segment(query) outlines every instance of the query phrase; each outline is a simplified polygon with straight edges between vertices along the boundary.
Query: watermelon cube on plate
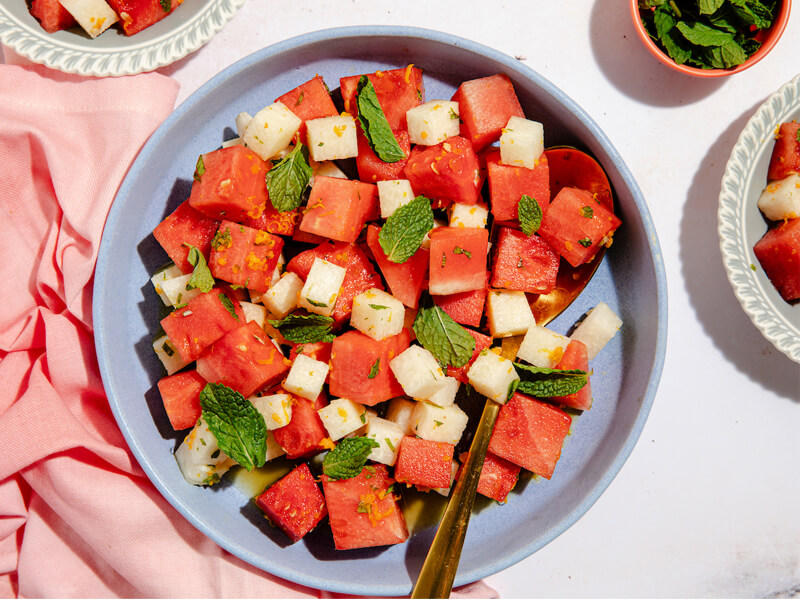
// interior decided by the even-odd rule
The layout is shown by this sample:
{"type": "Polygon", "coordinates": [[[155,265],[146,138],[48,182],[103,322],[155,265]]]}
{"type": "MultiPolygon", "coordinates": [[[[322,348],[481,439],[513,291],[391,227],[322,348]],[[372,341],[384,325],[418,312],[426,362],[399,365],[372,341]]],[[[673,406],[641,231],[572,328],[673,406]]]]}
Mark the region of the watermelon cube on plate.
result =
{"type": "Polygon", "coordinates": [[[212,241],[212,248],[208,264],[213,276],[229,283],[262,292],[268,291],[283,247],[283,240],[278,236],[237,223],[225,220],[221,222],[218,232],[212,241]]]}
{"type": "Polygon", "coordinates": [[[445,295],[439,295],[434,297],[434,303],[458,323],[473,327],[478,327],[482,319],[488,287],[490,272],[486,271],[486,282],[483,288],[475,290],[445,295]]]}
{"type": "MultiPolygon", "coordinates": [[[[501,503],[506,502],[508,494],[515,487],[521,468],[513,463],[487,451],[478,482],[477,493],[501,503]]],[[[468,457],[468,453],[464,452],[459,457],[463,466],[468,457]]],[[[460,479],[461,473],[460,468],[455,478],[460,479]]]]}
{"type": "Polygon", "coordinates": [[[509,401],[501,407],[489,444],[488,450],[494,454],[547,479],[551,478],[561,454],[562,446],[571,426],[571,417],[562,410],[554,406],[534,399],[516,392],[509,401]]]}
{"type": "Polygon", "coordinates": [[[767,177],[769,181],[781,180],[794,173],[800,173],[800,138],[800,123],[793,121],[782,123],[779,127],[775,143],[771,154],[767,177]]]}
{"type": "Polygon", "coordinates": [[[286,452],[287,458],[292,459],[303,457],[312,456],[332,447],[332,443],[317,411],[328,404],[325,394],[321,394],[318,398],[313,401],[297,397],[293,397],[291,421],[286,426],[273,430],[273,434],[276,441],[286,452]]]}
{"type": "Polygon", "coordinates": [[[367,244],[393,296],[399,300],[404,305],[410,308],[416,309],[427,278],[429,259],[429,251],[420,247],[409,259],[402,263],[396,263],[389,260],[380,244],[380,234],[381,228],[375,225],[369,225],[367,232],[367,244]]]}
{"type": "Polygon", "coordinates": [[[167,416],[172,426],[176,431],[193,427],[196,423],[202,412],[199,395],[208,382],[200,375],[196,369],[191,369],[162,378],[157,384],[167,416]]]}
{"type": "Polygon", "coordinates": [[[251,321],[228,332],[203,351],[197,359],[197,370],[207,381],[226,385],[246,397],[277,382],[289,368],[288,362],[277,346],[257,323],[251,321]]]}
{"type": "Polygon", "coordinates": [[[327,475],[322,476],[323,490],[336,549],[343,550],[389,545],[405,542],[409,538],[408,530],[399,501],[399,497],[393,493],[394,480],[389,476],[387,468],[380,464],[365,466],[360,474],[351,479],[332,480],[327,475]]]}
{"type": "Polygon", "coordinates": [[[430,235],[429,292],[433,295],[448,295],[463,292],[486,289],[486,263],[489,233],[487,229],[479,228],[441,227],[433,230],[430,235]]]}
{"type": "Polygon", "coordinates": [[[395,465],[395,476],[398,482],[430,488],[441,488],[450,486],[451,468],[455,447],[454,445],[446,442],[433,441],[415,437],[406,436],[401,440],[395,465]]]}
{"type": "MultiPolygon", "coordinates": [[[[422,70],[410,65],[404,68],[393,69],[366,74],[369,80],[373,84],[377,98],[391,129],[406,129],[407,123],[406,114],[408,110],[424,102],[424,86],[422,74],[422,70]]],[[[356,98],[358,85],[361,75],[345,76],[340,79],[340,87],[345,110],[356,117],[358,111],[356,98]]]]}
{"type": "Polygon", "coordinates": [[[405,177],[410,181],[415,194],[426,196],[432,200],[434,208],[443,208],[454,202],[471,205],[478,202],[483,181],[483,175],[478,158],[469,140],[459,136],[454,136],[435,146],[416,146],[412,149],[404,170],[405,177]]]}
{"type": "Polygon", "coordinates": [[[492,287],[516,290],[537,294],[548,294],[555,286],[560,261],[559,256],[544,239],[535,234],[528,236],[522,231],[501,226],[498,233],[494,251],[494,257],[490,284],[492,287]]]}
{"type": "Polygon", "coordinates": [[[180,5],[184,0],[107,0],[116,13],[120,15],[124,32],[128,37],[158,22],[180,5]]]}
{"type": "Polygon", "coordinates": [[[769,230],[754,246],[754,252],[766,274],[783,299],[788,302],[800,298],[800,218],[795,218],[780,223],[769,230]]]}
{"type": "Polygon", "coordinates": [[[30,11],[35,18],[39,20],[41,25],[48,33],[52,33],[75,26],[77,23],[74,18],[61,4],[58,0],[32,0],[30,11]]]}
{"type": "Polygon", "coordinates": [[[356,160],[356,165],[360,181],[375,183],[387,180],[395,180],[403,177],[404,169],[411,150],[408,132],[403,129],[397,129],[392,132],[400,148],[404,154],[405,158],[391,163],[381,160],[371,147],[365,135],[359,130],[357,137],[357,144],[358,148],[356,160]]]}
{"type": "Polygon", "coordinates": [[[470,140],[477,153],[493,142],[499,139],[511,116],[525,117],[511,81],[504,73],[463,82],[451,99],[458,102],[461,122],[461,135],[470,140]]]}
{"type": "Polygon", "coordinates": [[[489,185],[491,212],[497,221],[518,221],[518,205],[522,195],[526,195],[534,199],[543,211],[550,203],[549,164],[546,156],[542,155],[536,162],[533,168],[503,164],[499,150],[485,152],[487,177],[489,185]]]}
{"type": "Polygon", "coordinates": [[[318,523],[327,515],[325,500],[307,464],[303,462],[256,497],[256,503],[271,523],[279,528],[295,543],[315,528],[318,523]]]}
{"type": "Polygon", "coordinates": [[[206,216],[195,209],[190,204],[188,199],[182,203],[154,229],[153,234],[155,238],[178,268],[184,273],[192,273],[193,267],[187,259],[190,250],[189,246],[195,246],[208,260],[211,250],[211,243],[219,226],[219,221],[206,216]]]}
{"type": "Polygon", "coordinates": [[[332,177],[317,176],[312,187],[306,210],[300,225],[300,231],[343,242],[355,242],[366,222],[376,217],[379,211],[376,185],[355,180],[349,180],[332,177]]]}
{"type": "Polygon", "coordinates": [[[578,391],[568,395],[550,398],[552,402],[580,410],[587,410],[591,408],[592,404],[592,397],[588,353],[585,343],[578,340],[571,340],[567,346],[561,359],[556,366],[557,369],[570,370],[581,370],[587,372],[587,383],[578,391]]]}
{"type": "Polygon", "coordinates": [[[622,222],[618,217],[599,202],[595,195],[585,190],[565,187],[561,189],[544,211],[538,234],[560,255],[572,266],[576,267],[593,259],[601,245],[610,245],[613,234],[622,222]]]}

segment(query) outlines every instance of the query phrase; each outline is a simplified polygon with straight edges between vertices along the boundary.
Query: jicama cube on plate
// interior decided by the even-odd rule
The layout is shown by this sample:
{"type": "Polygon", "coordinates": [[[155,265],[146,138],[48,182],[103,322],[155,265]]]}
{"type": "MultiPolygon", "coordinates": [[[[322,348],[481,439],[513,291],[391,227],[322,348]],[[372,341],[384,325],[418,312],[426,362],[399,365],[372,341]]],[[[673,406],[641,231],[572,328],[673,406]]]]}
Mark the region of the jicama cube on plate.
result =
{"type": "Polygon", "coordinates": [[[521,291],[491,289],[487,297],[487,315],[489,328],[493,338],[507,337],[525,334],[530,327],[536,323],[525,293],[521,291]]]}
{"type": "Polygon", "coordinates": [[[310,312],[326,316],[330,316],[334,309],[338,295],[346,274],[345,268],[320,258],[315,258],[308,275],[299,295],[299,305],[310,312]]]}
{"type": "Polygon", "coordinates": [[[460,126],[458,102],[439,100],[433,100],[410,109],[406,113],[409,137],[409,141],[413,144],[418,144],[430,146],[444,142],[447,138],[458,135],[460,126]]]}
{"type": "Polygon", "coordinates": [[[202,416],[175,452],[174,456],[186,481],[194,485],[214,485],[236,462],[220,450],[216,439],[202,416]]]}
{"type": "Polygon", "coordinates": [[[377,288],[373,288],[356,296],[353,301],[350,323],[353,327],[377,341],[400,333],[403,329],[405,308],[402,302],[391,295],[377,288]]]}
{"type": "Polygon", "coordinates": [[[168,375],[175,373],[187,365],[189,361],[183,361],[175,346],[167,336],[163,335],[156,339],[153,343],[153,347],[156,354],[161,361],[168,375]]]}
{"type": "Polygon", "coordinates": [[[316,161],[337,160],[356,157],[358,153],[355,119],[349,115],[339,115],[313,119],[306,121],[309,149],[311,158],[316,161]]]}
{"type": "Polygon", "coordinates": [[[511,361],[490,350],[483,350],[473,363],[467,374],[469,382],[477,392],[491,399],[500,404],[504,404],[510,396],[509,392],[513,382],[520,379],[511,361]]]}
{"type": "Polygon", "coordinates": [[[255,408],[263,415],[268,431],[288,425],[291,420],[292,414],[292,398],[289,394],[281,393],[264,396],[257,396],[250,399],[255,408]]]}
{"type": "Polygon", "coordinates": [[[500,151],[502,164],[524,167],[532,170],[544,151],[544,132],[542,123],[515,116],[511,116],[500,137],[500,151]]]}
{"type": "Polygon", "coordinates": [[[390,368],[406,394],[414,398],[426,399],[446,385],[445,376],[437,360],[428,350],[416,345],[412,345],[390,361],[390,368]]]}
{"type": "Polygon", "coordinates": [[[793,174],[781,180],[769,182],[763,191],[757,202],[758,207],[767,219],[774,221],[778,221],[800,217],[800,174],[793,174]]]}
{"type": "Polygon", "coordinates": [[[263,303],[273,316],[280,319],[284,318],[287,314],[297,306],[298,300],[298,295],[303,288],[304,282],[299,276],[292,272],[287,271],[265,292],[261,299],[263,303]]]}
{"type": "Polygon", "coordinates": [[[467,414],[455,404],[445,407],[440,407],[421,400],[417,405],[411,418],[411,425],[415,434],[423,439],[439,442],[445,442],[455,445],[459,442],[467,424],[468,418],[467,414]]]}
{"type": "Polygon", "coordinates": [[[390,216],[401,206],[407,204],[416,197],[415,196],[410,183],[407,179],[397,179],[393,180],[386,180],[377,182],[378,193],[381,213],[381,218],[386,219],[390,216]]]}
{"type": "Polygon", "coordinates": [[[379,448],[373,448],[369,456],[369,460],[391,466],[395,464],[400,443],[405,434],[405,429],[392,421],[375,416],[369,415],[367,418],[367,423],[364,435],[373,439],[379,444],[379,448]]]}
{"type": "Polygon", "coordinates": [[[285,380],[282,385],[285,390],[300,397],[312,400],[316,399],[320,394],[327,377],[330,368],[328,364],[310,357],[303,354],[299,354],[295,358],[293,363],[285,380]]]}
{"type": "Polygon", "coordinates": [[[262,109],[249,121],[245,130],[244,138],[246,146],[252,150],[264,160],[270,159],[289,146],[290,142],[302,123],[301,119],[279,101],[262,109]]]}
{"type": "Polygon", "coordinates": [[[331,439],[335,441],[361,428],[366,423],[365,407],[348,399],[342,398],[338,398],[333,400],[326,406],[317,411],[331,439]]]}
{"type": "Polygon", "coordinates": [[[95,38],[119,20],[118,15],[105,0],[59,0],[59,2],[74,18],[90,37],[95,38]]]}
{"type": "Polygon", "coordinates": [[[608,341],[612,339],[622,326],[622,321],[605,302],[600,302],[588,312],[586,316],[576,328],[570,337],[574,340],[581,340],[586,346],[589,360],[593,360],[608,341]]]}
{"type": "Polygon", "coordinates": [[[483,202],[479,202],[472,205],[457,203],[452,203],[448,210],[449,216],[449,227],[468,227],[485,228],[487,224],[488,214],[488,205],[483,202]]]}
{"type": "Polygon", "coordinates": [[[517,352],[516,356],[534,366],[546,368],[554,368],[561,359],[567,346],[571,339],[555,332],[543,326],[533,325],[528,330],[517,352]]]}

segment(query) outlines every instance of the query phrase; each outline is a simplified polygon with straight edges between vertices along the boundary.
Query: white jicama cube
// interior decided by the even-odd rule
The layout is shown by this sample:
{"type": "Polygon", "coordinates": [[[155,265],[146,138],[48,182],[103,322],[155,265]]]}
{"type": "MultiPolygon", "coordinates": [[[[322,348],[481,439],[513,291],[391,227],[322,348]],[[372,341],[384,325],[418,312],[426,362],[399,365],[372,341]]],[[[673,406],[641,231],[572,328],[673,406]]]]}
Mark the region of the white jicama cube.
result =
{"type": "Polygon", "coordinates": [[[163,283],[170,280],[184,275],[182,271],[174,264],[155,273],[151,278],[151,282],[156,292],[166,306],[170,306],[173,304],[169,297],[165,293],[161,285],[163,283]]]}
{"type": "Polygon", "coordinates": [[[382,219],[386,219],[394,213],[397,209],[413,200],[415,196],[409,180],[405,179],[397,179],[395,180],[388,180],[378,181],[377,185],[381,214],[382,219]]]}
{"type": "Polygon", "coordinates": [[[450,137],[458,135],[460,127],[459,112],[459,106],[457,102],[441,100],[433,100],[409,109],[406,113],[410,143],[432,146],[441,143],[450,137]]]}
{"type": "Polygon", "coordinates": [[[586,316],[573,332],[570,339],[582,341],[586,346],[589,360],[594,359],[607,342],[613,338],[622,326],[622,321],[607,304],[602,301],[588,312],[586,316]]]}
{"type": "Polygon", "coordinates": [[[314,181],[317,176],[330,177],[344,179],[348,179],[348,176],[332,161],[315,162],[312,158],[311,162],[312,170],[312,176],[309,181],[309,185],[313,187],[314,181]]]}
{"type": "Polygon", "coordinates": [[[519,348],[516,356],[534,366],[546,368],[554,368],[561,359],[570,339],[566,336],[557,333],[543,326],[533,325],[528,330],[519,348]]]}
{"type": "Polygon", "coordinates": [[[221,145],[222,148],[227,148],[233,146],[240,145],[244,146],[244,141],[242,137],[238,137],[223,141],[221,145]]]}
{"type": "Polygon", "coordinates": [[[214,485],[236,462],[220,450],[216,438],[209,429],[205,420],[201,417],[195,426],[186,437],[174,454],[179,466],[180,470],[187,482],[194,485],[214,485]]]}
{"type": "Polygon", "coordinates": [[[172,375],[187,365],[181,358],[171,340],[165,334],[153,342],[153,347],[156,354],[161,361],[168,375],[172,375]]]}
{"type": "Polygon", "coordinates": [[[309,400],[315,400],[321,392],[330,368],[328,364],[310,357],[303,354],[299,354],[295,358],[287,376],[282,386],[285,390],[296,395],[309,400]]]}
{"type": "Polygon", "coordinates": [[[364,435],[375,440],[380,446],[372,449],[368,459],[380,463],[390,466],[394,466],[396,460],[399,448],[400,442],[405,435],[405,431],[397,424],[389,420],[380,418],[376,416],[369,416],[367,420],[367,425],[364,435]]]}
{"type": "Polygon", "coordinates": [[[304,282],[300,277],[291,271],[286,271],[277,282],[264,293],[262,301],[271,314],[278,318],[282,319],[297,306],[298,300],[298,295],[303,288],[304,282]]]}
{"type": "Polygon", "coordinates": [[[346,274],[345,268],[317,257],[313,263],[306,280],[299,294],[299,305],[310,312],[329,317],[333,311],[338,295],[346,274]]]}
{"type": "Polygon", "coordinates": [[[90,37],[95,38],[119,20],[118,15],[105,0],[59,0],[59,2],[74,18],[90,37]]]}
{"type": "Polygon", "coordinates": [[[405,307],[401,302],[383,290],[373,288],[356,296],[353,301],[350,323],[353,327],[375,340],[379,341],[387,337],[399,334],[403,330],[405,315],[405,307]]]}
{"type": "Polygon", "coordinates": [[[428,350],[416,345],[412,345],[390,361],[390,368],[406,394],[414,398],[426,399],[442,388],[445,384],[445,376],[437,360],[428,350]]]}
{"type": "Polygon", "coordinates": [[[445,407],[441,407],[422,401],[417,406],[412,416],[412,428],[417,436],[426,440],[438,442],[444,442],[456,445],[459,441],[468,422],[468,415],[455,404],[445,407]]]}
{"type": "Polygon", "coordinates": [[[385,417],[388,420],[396,424],[407,435],[415,435],[411,426],[411,417],[417,405],[417,402],[403,397],[397,397],[390,401],[385,417]]]}
{"type": "Polygon", "coordinates": [[[480,202],[476,204],[470,205],[455,203],[451,204],[449,211],[449,227],[455,227],[486,228],[489,210],[486,203],[480,202]]]}
{"type": "Polygon", "coordinates": [[[451,463],[451,470],[450,485],[445,488],[431,488],[436,492],[446,497],[449,496],[453,484],[455,480],[456,475],[460,467],[458,460],[455,457],[451,463]]]}
{"type": "Polygon", "coordinates": [[[451,406],[455,401],[456,395],[460,386],[460,381],[453,377],[445,376],[445,383],[441,389],[428,397],[427,401],[441,407],[451,406]]]}
{"type": "Polygon", "coordinates": [[[778,221],[800,217],[800,174],[793,174],[781,180],[770,182],[763,191],[757,202],[758,207],[766,218],[773,221],[778,221]]]}
{"type": "Polygon", "coordinates": [[[268,430],[278,429],[289,424],[292,416],[292,397],[288,394],[279,393],[266,396],[256,396],[250,399],[252,403],[255,407],[263,416],[268,430]]]}
{"type": "Polygon", "coordinates": [[[252,121],[253,116],[246,112],[240,112],[235,118],[235,127],[239,138],[244,138],[248,124],[252,121]]]}
{"type": "Polygon", "coordinates": [[[533,169],[536,165],[544,150],[544,139],[543,124],[516,116],[512,116],[503,130],[500,139],[500,159],[503,164],[533,169]]]}
{"type": "Polygon", "coordinates": [[[303,122],[281,102],[277,102],[260,110],[249,122],[246,128],[244,138],[246,146],[251,149],[263,159],[267,160],[275,156],[280,152],[288,147],[293,137],[303,122]]]}
{"type": "Polygon", "coordinates": [[[508,401],[510,387],[513,382],[520,379],[511,361],[490,350],[483,350],[473,363],[467,374],[469,382],[477,392],[491,399],[500,404],[504,404],[508,401]]]}
{"type": "Polygon", "coordinates": [[[507,337],[525,334],[529,327],[536,323],[525,293],[521,291],[491,289],[487,296],[487,315],[488,323],[492,337],[507,337]]]}
{"type": "Polygon", "coordinates": [[[187,289],[187,286],[192,276],[191,274],[186,274],[161,282],[160,287],[173,306],[184,305],[201,293],[201,289],[187,289]]]}
{"type": "Polygon", "coordinates": [[[263,329],[267,314],[267,310],[265,306],[253,303],[252,302],[240,301],[240,305],[245,317],[245,322],[254,321],[263,329]]]}
{"type": "Polygon", "coordinates": [[[344,398],[338,398],[333,400],[326,406],[317,411],[331,439],[335,441],[357,430],[363,426],[366,419],[364,406],[344,398]]]}
{"type": "Polygon", "coordinates": [[[312,119],[306,121],[309,150],[312,160],[319,161],[337,160],[356,157],[358,153],[355,119],[349,114],[312,119]]]}

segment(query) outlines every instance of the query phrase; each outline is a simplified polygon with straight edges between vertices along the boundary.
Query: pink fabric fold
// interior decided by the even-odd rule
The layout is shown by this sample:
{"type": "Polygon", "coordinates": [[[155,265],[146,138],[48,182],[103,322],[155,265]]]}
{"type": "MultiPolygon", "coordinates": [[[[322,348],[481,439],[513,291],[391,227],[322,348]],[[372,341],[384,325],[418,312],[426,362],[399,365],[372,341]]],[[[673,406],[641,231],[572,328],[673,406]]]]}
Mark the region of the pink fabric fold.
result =
{"type": "MultiPolygon", "coordinates": [[[[118,187],[141,146],[173,109],[178,83],[157,73],[101,80],[63,74],[38,66],[0,65],[0,385],[0,597],[328,597],[332,596],[273,577],[229,554],[199,532],[165,501],[145,476],[128,449],[107,404],[94,351],[91,317],[93,273],[104,222],[118,187]]],[[[497,597],[493,590],[480,582],[453,592],[459,597],[497,597]]]]}

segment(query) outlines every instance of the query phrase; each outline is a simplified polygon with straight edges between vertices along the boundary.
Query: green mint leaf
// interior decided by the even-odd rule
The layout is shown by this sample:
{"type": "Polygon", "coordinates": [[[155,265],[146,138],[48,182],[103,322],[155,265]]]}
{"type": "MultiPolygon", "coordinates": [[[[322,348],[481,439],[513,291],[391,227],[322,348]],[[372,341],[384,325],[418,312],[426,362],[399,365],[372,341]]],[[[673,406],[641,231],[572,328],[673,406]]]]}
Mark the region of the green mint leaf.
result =
{"type": "Polygon", "coordinates": [[[542,218],[542,211],[537,201],[528,195],[522,195],[518,204],[518,217],[522,231],[525,235],[530,236],[538,230],[541,224],[542,218]]]}
{"type": "Polygon", "coordinates": [[[219,293],[218,297],[220,301],[229,313],[239,321],[239,317],[236,312],[234,303],[231,300],[225,293],[219,293]]]}
{"type": "Polygon", "coordinates": [[[724,68],[732,68],[743,63],[746,60],[747,56],[741,45],[734,40],[733,39],[720,47],[721,60],[723,64],[724,68]]]}
{"type": "Polygon", "coordinates": [[[279,330],[282,336],[289,341],[302,344],[320,342],[332,342],[334,337],[331,331],[334,320],[330,317],[315,314],[303,315],[291,314],[281,320],[269,320],[270,324],[279,330]]]}
{"type": "Polygon", "coordinates": [[[698,0],[698,7],[701,14],[706,15],[710,15],[716,12],[725,2],[725,0],[698,0]]]}
{"type": "Polygon", "coordinates": [[[207,383],[200,394],[200,402],[202,409],[202,417],[215,437],[221,450],[249,471],[264,464],[266,455],[267,428],[263,417],[250,401],[237,392],[221,384],[207,383]]]}
{"type": "Polygon", "coordinates": [[[274,208],[280,212],[286,212],[296,209],[302,202],[304,192],[310,180],[313,171],[309,163],[308,149],[299,142],[288,155],[272,167],[267,173],[265,179],[270,200],[274,208]]]}
{"type": "Polygon", "coordinates": [[[232,236],[231,232],[230,227],[226,227],[224,232],[221,227],[216,232],[214,237],[211,242],[211,246],[216,250],[220,250],[222,248],[229,248],[232,244],[232,236]]]}
{"type": "Polygon", "coordinates": [[[796,137],[796,141],[800,143],[800,129],[798,129],[796,137]]]}
{"type": "Polygon", "coordinates": [[[578,243],[585,248],[591,247],[592,243],[592,242],[590,238],[586,237],[584,238],[580,239],[579,238],[578,243]]]}
{"type": "Polygon", "coordinates": [[[471,259],[471,252],[459,246],[455,246],[453,250],[454,255],[455,254],[461,254],[465,255],[468,259],[471,259]]]}
{"type": "Polygon", "coordinates": [[[416,253],[424,237],[434,226],[434,219],[430,200],[423,196],[418,196],[410,202],[397,209],[386,221],[379,234],[379,243],[390,261],[396,263],[403,263],[416,253]]]}
{"type": "Polygon", "coordinates": [[[564,370],[536,367],[515,362],[514,366],[520,378],[516,391],[541,398],[548,397],[564,396],[578,391],[585,386],[588,381],[588,373],[581,370],[564,370]]]}
{"type": "MultiPolygon", "coordinates": [[[[390,438],[386,437],[384,439],[387,445],[393,453],[396,449],[390,438]]],[[[393,483],[387,491],[388,492],[394,491],[393,490],[393,483]]]]}
{"type": "Polygon", "coordinates": [[[676,20],[674,15],[668,6],[663,5],[655,9],[653,16],[653,23],[655,27],[656,35],[659,39],[663,38],[676,26],[676,20]]]}
{"type": "Polygon", "coordinates": [[[581,211],[581,215],[586,218],[590,218],[589,219],[593,218],[593,208],[590,206],[584,206],[580,209],[581,211]]]}
{"type": "Polygon", "coordinates": [[[329,305],[327,303],[316,301],[309,298],[307,298],[308,303],[312,305],[312,306],[325,308],[329,305]]]}
{"type": "Polygon", "coordinates": [[[368,375],[368,379],[373,379],[379,374],[380,370],[380,358],[378,358],[374,364],[372,366],[370,371],[368,375]]]}
{"type": "Polygon", "coordinates": [[[380,310],[387,309],[390,307],[383,305],[373,304],[369,304],[369,306],[375,310],[380,310]]]}
{"type": "Polygon", "coordinates": [[[160,4],[162,9],[165,13],[171,12],[170,11],[172,7],[171,4],[171,0],[160,0],[160,4]]]}
{"type": "Polygon", "coordinates": [[[200,181],[202,176],[205,172],[204,162],[201,154],[197,159],[196,168],[193,177],[194,181],[200,181]]]}
{"type": "Polygon", "coordinates": [[[742,21],[747,24],[753,25],[758,29],[765,29],[771,26],[773,19],[772,11],[763,4],[757,0],[729,0],[735,12],[742,21]]]}
{"type": "Polygon", "coordinates": [[[698,46],[709,47],[717,47],[725,44],[733,39],[733,34],[717,30],[709,26],[699,22],[688,23],[680,20],[676,25],[677,28],[689,42],[698,46]]]}
{"type": "Polygon", "coordinates": [[[324,458],[322,466],[323,473],[333,480],[347,479],[355,477],[361,473],[373,448],[380,447],[374,439],[366,437],[343,438],[324,458]]]}
{"type": "Polygon", "coordinates": [[[207,265],[205,257],[197,247],[188,244],[189,250],[187,260],[194,268],[192,275],[186,286],[186,290],[199,289],[203,292],[209,292],[213,287],[215,282],[210,270],[207,265]]]}
{"type": "Polygon", "coordinates": [[[381,107],[373,85],[366,75],[362,75],[358,81],[356,98],[358,113],[358,118],[366,138],[371,148],[380,159],[387,163],[393,163],[403,160],[406,156],[396,139],[381,107]]]}
{"type": "Polygon", "coordinates": [[[475,339],[470,333],[455,321],[444,311],[434,304],[430,295],[425,294],[421,300],[419,310],[412,327],[421,345],[426,349],[431,352],[440,364],[452,366],[458,368],[467,364],[473,355],[475,347],[475,339]]]}
{"type": "Polygon", "coordinates": [[[513,396],[517,389],[519,385],[520,380],[516,379],[509,384],[507,395],[507,400],[510,400],[513,396]]]}

